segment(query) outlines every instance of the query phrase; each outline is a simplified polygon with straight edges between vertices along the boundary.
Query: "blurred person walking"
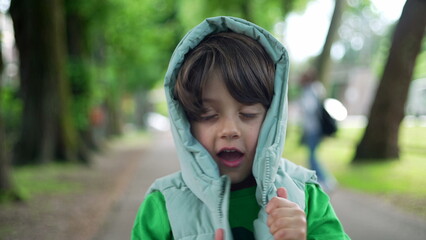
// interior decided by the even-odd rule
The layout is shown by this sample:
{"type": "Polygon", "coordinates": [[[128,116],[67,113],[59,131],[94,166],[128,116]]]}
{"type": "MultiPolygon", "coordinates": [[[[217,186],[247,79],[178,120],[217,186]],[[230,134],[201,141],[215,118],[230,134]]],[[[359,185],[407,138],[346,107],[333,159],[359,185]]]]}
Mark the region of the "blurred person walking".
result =
{"type": "Polygon", "coordinates": [[[321,116],[322,104],[325,97],[325,89],[321,82],[317,78],[316,69],[310,68],[303,73],[300,78],[299,81],[302,91],[299,101],[299,103],[302,115],[302,126],[303,132],[301,140],[302,144],[307,146],[309,153],[309,168],[316,171],[319,183],[320,183],[325,191],[332,192],[337,183],[334,177],[328,173],[317,157],[316,151],[324,136],[323,130],[321,124],[321,116]]]}

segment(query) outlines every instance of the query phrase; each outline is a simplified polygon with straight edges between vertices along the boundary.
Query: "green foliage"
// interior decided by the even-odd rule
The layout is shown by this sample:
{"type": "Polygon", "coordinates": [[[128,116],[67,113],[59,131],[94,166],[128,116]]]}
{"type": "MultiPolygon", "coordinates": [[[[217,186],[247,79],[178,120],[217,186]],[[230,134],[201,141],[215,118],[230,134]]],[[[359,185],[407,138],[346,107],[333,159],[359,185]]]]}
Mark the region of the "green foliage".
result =
{"type": "Polygon", "coordinates": [[[73,118],[75,126],[79,130],[87,129],[89,124],[89,120],[88,118],[90,109],[93,104],[93,79],[90,73],[90,63],[83,59],[74,59],[70,58],[68,62],[68,69],[69,77],[71,84],[71,89],[73,100],[71,105],[73,118]]]}
{"type": "Polygon", "coordinates": [[[7,135],[15,133],[19,130],[21,121],[21,115],[23,110],[22,99],[18,98],[16,89],[10,86],[2,86],[0,94],[0,115],[2,118],[5,131],[7,135]]]}
{"type": "MultiPolygon", "coordinates": [[[[252,14],[252,20],[257,24],[270,31],[272,31],[274,25],[278,22],[284,20],[284,17],[289,13],[284,11],[287,10],[282,6],[285,2],[289,3],[298,2],[293,0],[291,1],[285,1],[267,0],[269,1],[261,0],[253,0],[252,7],[251,6],[252,14]]],[[[298,1],[301,2],[307,2],[305,1],[298,1]]]]}
{"type": "Polygon", "coordinates": [[[413,75],[413,79],[426,78],[426,37],[424,37],[422,43],[422,47],[416,61],[416,64],[413,75]]]}
{"type": "Polygon", "coordinates": [[[221,0],[211,0],[209,1],[205,0],[201,1],[181,0],[179,6],[179,19],[183,26],[185,31],[190,29],[206,18],[217,16],[233,16],[243,18],[253,22],[271,31],[273,28],[274,24],[285,19],[285,18],[290,12],[295,10],[299,11],[304,9],[310,0],[288,0],[284,1],[274,0],[237,0],[233,1],[221,0]]]}
{"type": "Polygon", "coordinates": [[[153,87],[157,81],[161,79],[164,72],[167,66],[168,60],[179,36],[179,26],[176,19],[176,2],[171,0],[155,1],[145,1],[141,2],[133,1],[111,0],[109,1],[114,8],[110,10],[108,19],[102,23],[104,27],[105,39],[107,46],[107,63],[111,65],[116,75],[117,79],[126,90],[131,92],[140,88],[149,89],[153,87]]]}
{"type": "MultiPolygon", "coordinates": [[[[14,189],[9,189],[11,190],[0,190],[0,204],[3,204],[13,202],[18,202],[24,200],[24,196],[21,195],[24,195],[18,192],[18,191],[14,189]]],[[[1,235],[1,228],[0,230],[0,237],[1,235]]]]}
{"type": "Polygon", "coordinates": [[[313,1],[315,0],[292,0],[290,1],[282,1],[284,2],[288,5],[290,6],[288,7],[287,8],[287,14],[292,11],[304,11],[308,3],[313,1]]]}
{"type": "Polygon", "coordinates": [[[92,106],[102,104],[105,98],[116,102],[120,100],[122,96],[148,90],[156,86],[163,78],[173,50],[186,31],[208,17],[220,15],[230,15],[245,18],[271,30],[276,22],[282,19],[293,8],[302,9],[309,0],[292,0],[288,1],[268,0],[241,0],[233,1],[215,0],[211,1],[203,0],[198,1],[180,0],[150,0],[142,1],[120,0],[95,0],[91,1],[77,0],[65,0],[66,11],[69,16],[77,17],[83,24],[82,37],[88,38],[80,42],[88,44],[88,56],[79,56],[80,59],[71,58],[68,66],[74,97],[72,105],[74,120],[80,130],[88,126],[87,114],[92,106]]]}

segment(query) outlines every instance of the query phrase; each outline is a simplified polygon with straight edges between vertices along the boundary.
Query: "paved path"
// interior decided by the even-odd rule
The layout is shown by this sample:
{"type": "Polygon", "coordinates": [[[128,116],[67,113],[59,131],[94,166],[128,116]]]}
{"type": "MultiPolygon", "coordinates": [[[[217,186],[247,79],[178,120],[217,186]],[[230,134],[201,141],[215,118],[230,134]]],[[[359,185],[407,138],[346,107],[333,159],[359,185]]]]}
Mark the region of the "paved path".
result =
{"type": "MultiPolygon", "coordinates": [[[[417,217],[404,212],[390,205],[368,195],[361,194],[343,189],[339,189],[332,196],[332,203],[348,234],[354,240],[426,240],[426,220],[417,217]]],[[[128,187],[112,209],[107,220],[97,235],[93,240],[116,240],[129,239],[131,230],[136,212],[144,196],[145,192],[154,179],[175,171],[179,168],[172,139],[170,133],[163,133],[155,136],[152,145],[141,158],[132,180],[128,187]]]]}
{"type": "Polygon", "coordinates": [[[371,196],[344,189],[340,189],[332,195],[332,204],[346,231],[353,240],[426,240],[426,220],[405,212],[393,206],[386,202],[371,196]]]}
{"type": "Polygon", "coordinates": [[[155,179],[176,171],[179,169],[178,159],[175,153],[173,141],[170,133],[159,133],[152,138],[151,148],[147,149],[145,155],[140,157],[140,161],[134,174],[133,178],[128,187],[112,209],[108,218],[94,240],[125,240],[130,239],[130,233],[132,228],[135,215],[141,203],[148,188],[155,179]]]}

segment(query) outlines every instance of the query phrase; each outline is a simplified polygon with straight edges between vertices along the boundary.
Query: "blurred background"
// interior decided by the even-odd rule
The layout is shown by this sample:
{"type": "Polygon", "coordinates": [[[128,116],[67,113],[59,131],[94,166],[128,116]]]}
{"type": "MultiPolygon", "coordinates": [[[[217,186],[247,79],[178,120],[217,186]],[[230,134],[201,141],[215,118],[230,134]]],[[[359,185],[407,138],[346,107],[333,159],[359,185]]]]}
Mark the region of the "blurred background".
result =
{"type": "MultiPolygon", "coordinates": [[[[151,180],[178,168],[169,134],[168,116],[162,83],[173,50],[185,33],[208,16],[229,15],[244,18],[270,31],[288,49],[291,65],[289,84],[289,121],[284,157],[307,167],[308,150],[301,146],[301,115],[298,103],[301,93],[299,78],[308,68],[315,68],[326,91],[326,97],[338,100],[344,107],[338,106],[338,132],[325,138],[318,149],[319,159],[337,180],[338,189],[331,199],[373,198],[365,205],[386,205],[393,211],[402,213],[398,219],[407,219],[407,226],[415,225],[426,229],[426,94],[426,1],[420,0],[179,0],[38,0],[0,0],[0,34],[1,38],[0,79],[0,239],[127,239],[136,210],[151,180]],[[127,219],[124,235],[108,236],[106,224],[116,225],[109,220],[120,202],[132,199],[133,208],[122,216],[127,219]],[[166,151],[173,164],[152,161],[159,157],[152,152],[166,151]],[[139,195],[133,197],[129,186],[137,180],[135,190],[139,195]],[[146,163],[159,164],[154,170],[146,163]]],[[[425,231],[407,227],[406,230],[425,240],[425,231]]],[[[354,225],[344,216],[341,221],[355,234],[354,225]]],[[[365,238],[353,236],[353,239],[380,239],[375,237],[365,238]]],[[[385,231],[385,226],[376,231],[385,231]]]]}

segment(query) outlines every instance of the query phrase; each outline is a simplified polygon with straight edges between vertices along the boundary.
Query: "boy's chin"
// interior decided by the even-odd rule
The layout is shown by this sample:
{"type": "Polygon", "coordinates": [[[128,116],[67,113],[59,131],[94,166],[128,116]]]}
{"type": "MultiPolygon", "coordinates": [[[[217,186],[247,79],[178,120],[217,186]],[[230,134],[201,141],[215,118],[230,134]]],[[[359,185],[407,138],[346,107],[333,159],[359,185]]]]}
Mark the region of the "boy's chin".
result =
{"type": "Polygon", "coordinates": [[[253,176],[254,175],[250,175],[244,178],[241,177],[237,178],[238,177],[233,178],[233,176],[230,176],[231,180],[231,190],[237,190],[254,186],[256,186],[256,182],[253,176]]]}
{"type": "Polygon", "coordinates": [[[236,174],[236,175],[228,173],[225,173],[225,175],[226,175],[230,178],[231,182],[231,184],[239,184],[245,181],[248,177],[246,176],[241,176],[236,174]]]}

